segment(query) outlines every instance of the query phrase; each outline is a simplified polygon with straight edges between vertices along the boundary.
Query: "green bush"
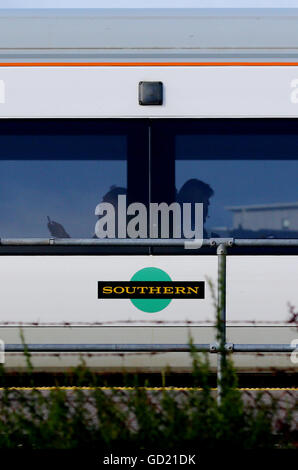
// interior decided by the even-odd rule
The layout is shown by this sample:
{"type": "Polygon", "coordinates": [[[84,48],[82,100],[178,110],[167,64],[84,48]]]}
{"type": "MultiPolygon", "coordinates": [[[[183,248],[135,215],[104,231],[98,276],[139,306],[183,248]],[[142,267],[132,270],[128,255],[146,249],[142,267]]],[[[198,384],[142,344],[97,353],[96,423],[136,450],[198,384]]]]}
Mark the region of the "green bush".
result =
{"type": "MultiPolygon", "coordinates": [[[[240,449],[263,449],[294,446],[297,433],[293,428],[293,409],[288,411],[282,422],[277,420],[278,408],[274,399],[265,402],[261,393],[252,405],[245,404],[241,393],[237,388],[237,379],[231,360],[227,357],[222,380],[222,401],[218,404],[215,391],[210,388],[209,381],[210,368],[207,355],[198,354],[192,346],[193,372],[195,387],[187,392],[164,389],[153,391],[143,387],[138,387],[138,379],[135,375],[135,386],[132,390],[114,389],[107,390],[99,386],[100,377],[81,365],[74,371],[73,382],[79,387],[87,381],[92,389],[74,388],[71,392],[58,387],[46,391],[34,387],[34,376],[28,352],[28,372],[33,386],[31,390],[4,388],[1,393],[0,408],[0,449],[18,448],[33,449],[72,449],[81,448],[96,449],[100,446],[110,446],[117,443],[156,447],[175,448],[182,445],[192,445],[204,449],[236,447],[240,449]]],[[[5,372],[2,367],[1,376],[2,384],[5,379],[5,372]]]]}

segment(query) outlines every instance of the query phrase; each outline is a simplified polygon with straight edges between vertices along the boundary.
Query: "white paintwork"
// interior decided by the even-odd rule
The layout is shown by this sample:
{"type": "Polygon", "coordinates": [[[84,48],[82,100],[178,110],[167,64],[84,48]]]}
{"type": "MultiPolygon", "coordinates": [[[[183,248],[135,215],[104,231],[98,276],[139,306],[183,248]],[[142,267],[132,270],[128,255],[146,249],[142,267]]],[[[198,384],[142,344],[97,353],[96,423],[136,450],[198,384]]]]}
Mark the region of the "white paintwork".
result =
{"type": "Polygon", "coordinates": [[[0,80],[0,104],[4,104],[5,102],[5,84],[4,80],[0,80]]]}
{"type": "Polygon", "coordinates": [[[6,82],[6,102],[0,105],[0,117],[113,117],[255,117],[298,117],[298,104],[296,98],[296,85],[298,77],[298,66],[259,66],[255,67],[243,66],[219,67],[213,66],[194,67],[123,66],[119,67],[98,66],[91,67],[0,67],[0,79],[6,82]],[[139,106],[138,101],[138,82],[147,80],[163,81],[164,87],[164,104],[160,106],[139,106]]]}
{"type": "Polygon", "coordinates": [[[298,256],[227,256],[227,319],[231,322],[259,322],[278,323],[282,322],[286,323],[290,317],[288,304],[298,306],[298,291],[297,287],[298,275],[298,256]]]}
{"type": "Polygon", "coordinates": [[[132,321],[136,324],[149,324],[156,321],[164,321],[168,323],[182,322],[189,320],[201,323],[207,320],[211,321],[214,317],[210,292],[206,289],[206,299],[191,299],[187,301],[179,300],[172,301],[167,308],[157,313],[145,313],[139,310],[127,299],[97,299],[97,282],[102,280],[111,281],[127,281],[131,279],[135,272],[145,267],[157,267],[166,271],[173,280],[189,281],[203,280],[208,276],[216,281],[217,264],[216,257],[209,256],[200,258],[182,257],[126,256],[121,257],[113,256],[69,256],[65,257],[53,256],[36,256],[32,257],[20,256],[14,257],[6,256],[1,258],[0,273],[0,294],[1,322],[26,322],[57,323],[70,322],[75,325],[84,322],[100,322],[107,324],[115,325],[120,322],[132,321]]]}
{"type": "MultiPolygon", "coordinates": [[[[127,281],[140,269],[153,266],[165,270],[174,281],[194,281],[212,279],[216,293],[217,256],[109,256],[69,256],[65,257],[53,256],[1,256],[0,275],[0,296],[1,322],[7,322],[11,324],[38,322],[45,324],[69,322],[73,325],[96,322],[113,326],[133,321],[132,325],[151,325],[158,321],[163,321],[165,325],[181,325],[187,321],[197,324],[210,324],[216,318],[210,289],[206,283],[206,299],[173,300],[162,312],[146,313],[139,310],[128,299],[97,299],[97,281],[127,281]]],[[[253,321],[267,324],[286,322],[289,316],[287,302],[298,305],[297,281],[298,277],[298,257],[282,256],[236,256],[227,258],[227,321],[239,324],[253,321]]]]}

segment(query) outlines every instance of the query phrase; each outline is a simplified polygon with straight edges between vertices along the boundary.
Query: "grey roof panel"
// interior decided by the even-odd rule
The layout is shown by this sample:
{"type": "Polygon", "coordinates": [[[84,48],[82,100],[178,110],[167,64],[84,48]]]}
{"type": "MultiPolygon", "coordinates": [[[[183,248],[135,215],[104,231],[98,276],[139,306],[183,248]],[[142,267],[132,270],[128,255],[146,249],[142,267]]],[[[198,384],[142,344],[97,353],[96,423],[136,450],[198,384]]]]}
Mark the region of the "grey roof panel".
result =
{"type": "Polygon", "coordinates": [[[156,58],[160,60],[165,58],[218,60],[223,58],[237,60],[245,58],[270,59],[277,58],[295,60],[298,56],[298,9],[131,9],[53,10],[0,10],[0,54],[2,60],[34,59],[47,60],[54,58],[72,60],[79,58],[86,60],[94,59],[123,60],[156,58]]]}

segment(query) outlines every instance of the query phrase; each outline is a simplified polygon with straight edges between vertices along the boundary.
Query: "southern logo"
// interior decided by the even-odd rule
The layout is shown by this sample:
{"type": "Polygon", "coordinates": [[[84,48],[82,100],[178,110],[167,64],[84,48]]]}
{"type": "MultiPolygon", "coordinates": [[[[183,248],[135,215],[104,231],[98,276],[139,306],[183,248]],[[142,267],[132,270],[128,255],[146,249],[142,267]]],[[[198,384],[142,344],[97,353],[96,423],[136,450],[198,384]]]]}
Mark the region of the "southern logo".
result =
{"type": "Polygon", "coordinates": [[[98,299],[130,299],[135,307],[145,312],[154,313],[162,310],[169,305],[172,299],[205,299],[205,281],[173,281],[166,272],[158,268],[152,268],[148,267],[140,270],[136,272],[130,281],[98,281],[98,299]]]}

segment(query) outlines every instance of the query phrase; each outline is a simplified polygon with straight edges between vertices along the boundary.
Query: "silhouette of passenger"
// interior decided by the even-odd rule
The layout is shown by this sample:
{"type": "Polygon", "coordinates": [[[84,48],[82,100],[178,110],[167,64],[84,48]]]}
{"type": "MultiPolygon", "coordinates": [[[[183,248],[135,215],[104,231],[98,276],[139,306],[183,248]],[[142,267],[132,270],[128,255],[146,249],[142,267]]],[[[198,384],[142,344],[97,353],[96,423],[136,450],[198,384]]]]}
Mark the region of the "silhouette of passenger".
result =
{"type": "Polygon", "coordinates": [[[115,185],[113,185],[109,188],[111,189],[103,196],[102,201],[103,202],[111,203],[114,206],[115,210],[117,209],[118,205],[118,196],[121,195],[126,195],[127,191],[126,188],[122,187],[119,187],[115,185]]]}
{"type": "MultiPolygon", "coordinates": [[[[114,206],[115,214],[115,218],[116,236],[117,238],[118,216],[118,195],[126,195],[126,188],[120,187],[113,185],[107,193],[103,197],[102,202],[110,203],[114,206]]],[[[56,238],[71,238],[64,228],[63,225],[55,221],[51,220],[49,216],[47,216],[48,222],[47,226],[52,236],[56,238]]],[[[93,238],[97,238],[94,233],[93,238]]]]}
{"type": "MultiPolygon", "coordinates": [[[[118,236],[118,196],[127,194],[127,192],[126,188],[117,186],[116,185],[112,185],[107,193],[103,196],[102,201],[104,203],[109,203],[113,205],[115,214],[115,233],[116,239],[118,236]]],[[[96,234],[94,234],[93,238],[97,238],[96,234]]],[[[104,216],[100,216],[98,218],[102,217],[104,216]]]]}
{"type": "Polygon", "coordinates": [[[49,216],[47,216],[48,222],[47,226],[52,236],[56,238],[70,238],[70,235],[67,233],[62,225],[55,221],[51,220],[49,216]]]}
{"type": "MultiPolygon", "coordinates": [[[[177,201],[179,204],[188,203],[203,203],[203,221],[204,225],[205,225],[208,214],[210,202],[210,198],[213,196],[214,192],[210,185],[198,179],[192,178],[194,179],[190,179],[184,183],[177,195],[177,201]]],[[[191,224],[193,230],[195,222],[194,217],[194,211],[192,211],[192,217],[191,224]]],[[[203,228],[204,238],[208,238],[207,229],[203,228]]]]}

